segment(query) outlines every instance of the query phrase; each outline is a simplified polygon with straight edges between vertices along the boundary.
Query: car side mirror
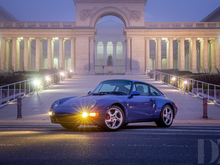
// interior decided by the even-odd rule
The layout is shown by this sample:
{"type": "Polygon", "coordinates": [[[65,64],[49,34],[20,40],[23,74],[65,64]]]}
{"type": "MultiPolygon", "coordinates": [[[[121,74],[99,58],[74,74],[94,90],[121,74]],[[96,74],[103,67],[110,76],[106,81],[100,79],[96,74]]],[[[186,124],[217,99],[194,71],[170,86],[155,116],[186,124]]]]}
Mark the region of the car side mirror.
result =
{"type": "Polygon", "coordinates": [[[134,96],[140,95],[140,92],[136,91],[132,91],[129,97],[130,98],[132,98],[134,96]]]}
{"type": "Polygon", "coordinates": [[[91,94],[91,90],[90,92],[89,90],[88,95],[91,94]]]}

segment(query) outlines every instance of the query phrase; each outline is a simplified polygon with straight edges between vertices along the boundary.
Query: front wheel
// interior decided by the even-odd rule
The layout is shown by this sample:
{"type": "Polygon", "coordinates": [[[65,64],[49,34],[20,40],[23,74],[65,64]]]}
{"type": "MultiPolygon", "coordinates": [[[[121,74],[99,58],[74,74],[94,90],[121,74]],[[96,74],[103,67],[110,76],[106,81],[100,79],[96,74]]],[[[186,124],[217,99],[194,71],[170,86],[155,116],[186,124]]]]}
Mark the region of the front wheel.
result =
{"type": "Polygon", "coordinates": [[[107,113],[105,117],[105,122],[103,126],[106,129],[112,131],[118,130],[122,125],[123,127],[124,121],[124,113],[120,107],[116,106],[112,106],[107,112],[107,113]]]}
{"type": "Polygon", "coordinates": [[[165,105],[161,111],[160,117],[158,121],[155,122],[158,127],[168,127],[172,125],[173,121],[173,111],[171,107],[172,106],[166,105],[165,105]]]}

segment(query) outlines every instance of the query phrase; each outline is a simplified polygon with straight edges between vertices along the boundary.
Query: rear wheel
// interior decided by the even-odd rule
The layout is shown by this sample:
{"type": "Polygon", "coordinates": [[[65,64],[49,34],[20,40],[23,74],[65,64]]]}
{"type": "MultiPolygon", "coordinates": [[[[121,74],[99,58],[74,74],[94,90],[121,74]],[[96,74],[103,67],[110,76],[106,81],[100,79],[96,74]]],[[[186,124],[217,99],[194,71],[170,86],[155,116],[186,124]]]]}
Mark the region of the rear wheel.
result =
{"type": "Polygon", "coordinates": [[[75,129],[81,125],[77,123],[75,124],[61,124],[61,126],[67,129],[71,129],[71,130],[75,129]]]}
{"type": "Polygon", "coordinates": [[[124,121],[124,113],[120,107],[116,106],[112,106],[107,112],[105,119],[105,122],[103,126],[106,129],[112,131],[118,130],[122,125],[123,127],[124,121]]]}
{"type": "Polygon", "coordinates": [[[166,105],[165,105],[161,111],[160,118],[159,120],[155,122],[158,127],[168,127],[172,125],[173,121],[173,111],[171,107],[172,106],[166,105]]]}

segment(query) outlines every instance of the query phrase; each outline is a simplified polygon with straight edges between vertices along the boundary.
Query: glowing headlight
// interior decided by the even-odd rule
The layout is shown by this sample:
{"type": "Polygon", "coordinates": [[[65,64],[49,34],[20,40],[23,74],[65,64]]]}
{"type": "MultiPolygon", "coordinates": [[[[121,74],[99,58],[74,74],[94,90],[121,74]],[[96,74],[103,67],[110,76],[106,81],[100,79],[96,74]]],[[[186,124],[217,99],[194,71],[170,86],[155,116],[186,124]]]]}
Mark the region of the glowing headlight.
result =
{"type": "Polygon", "coordinates": [[[50,111],[48,112],[49,116],[52,116],[52,112],[50,111]]]}
{"type": "Polygon", "coordinates": [[[92,108],[96,106],[97,102],[97,100],[92,100],[89,105],[89,108],[92,108]]]}
{"type": "Polygon", "coordinates": [[[82,117],[86,118],[87,116],[88,118],[88,113],[87,112],[83,112],[82,115],[82,117]]]}

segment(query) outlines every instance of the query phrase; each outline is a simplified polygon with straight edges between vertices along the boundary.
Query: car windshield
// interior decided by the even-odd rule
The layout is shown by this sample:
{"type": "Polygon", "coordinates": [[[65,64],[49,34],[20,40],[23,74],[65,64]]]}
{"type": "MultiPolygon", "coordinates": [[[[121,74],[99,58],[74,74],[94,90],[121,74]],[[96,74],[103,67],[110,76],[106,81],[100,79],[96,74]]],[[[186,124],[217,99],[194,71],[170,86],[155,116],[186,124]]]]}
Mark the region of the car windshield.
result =
{"type": "Polygon", "coordinates": [[[132,83],[131,81],[123,80],[107,80],[109,81],[104,81],[99,84],[92,93],[93,95],[97,95],[112,94],[116,94],[127,95],[129,94],[131,89],[132,83]]]}

